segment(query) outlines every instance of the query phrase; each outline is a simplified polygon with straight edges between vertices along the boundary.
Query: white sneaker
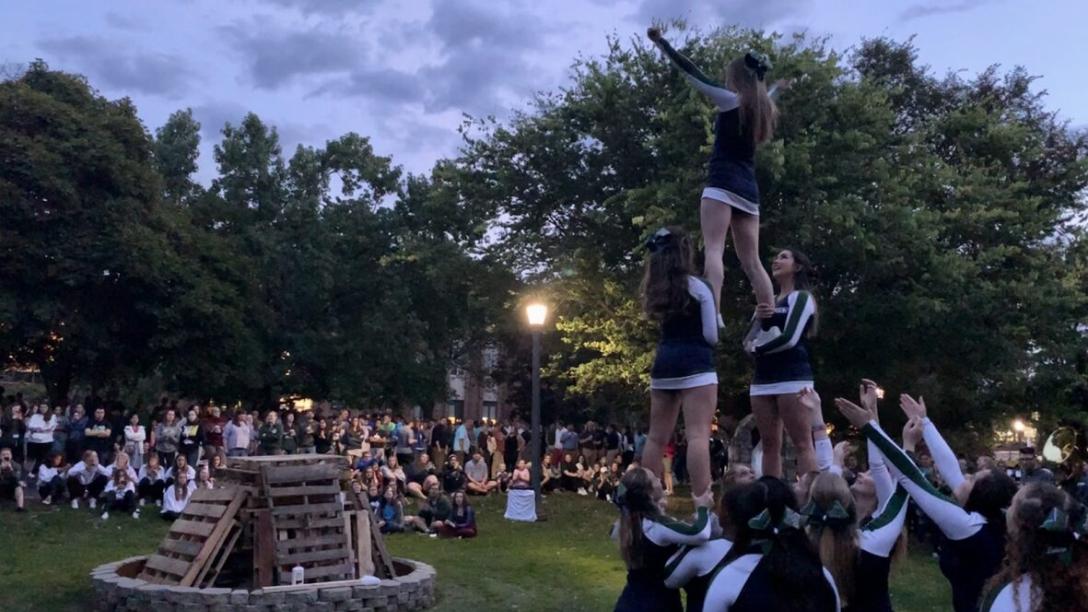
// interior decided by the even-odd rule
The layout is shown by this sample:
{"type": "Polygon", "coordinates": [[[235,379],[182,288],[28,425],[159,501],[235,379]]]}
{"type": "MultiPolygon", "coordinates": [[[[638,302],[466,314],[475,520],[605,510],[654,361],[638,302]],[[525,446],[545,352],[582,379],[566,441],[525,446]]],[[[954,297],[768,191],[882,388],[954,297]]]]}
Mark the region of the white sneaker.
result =
{"type": "Polygon", "coordinates": [[[77,510],[79,509],[79,503],[78,499],[72,499],[70,505],[72,509],[77,510]]]}
{"type": "Polygon", "coordinates": [[[101,518],[102,520],[106,520],[109,518],[109,514],[108,511],[106,511],[102,513],[101,518]]]}
{"type": "Polygon", "coordinates": [[[95,498],[90,498],[89,501],[89,508],[91,509],[95,509],[97,505],[97,503],[95,498]]]}
{"type": "Polygon", "coordinates": [[[578,494],[583,496],[588,495],[588,494],[585,488],[579,488],[578,490],[578,494]]]}
{"type": "Polygon", "coordinates": [[[52,503],[51,497],[47,497],[43,499],[42,502],[45,505],[51,505],[52,503]]]}
{"type": "Polygon", "coordinates": [[[139,507],[144,507],[146,503],[146,500],[143,498],[141,498],[138,503],[139,507]]]}
{"type": "Polygon", "coordinates": [[[135,519],[139,519],[140,517],[140,512],[137,508],[132,514],[132,518],[135,519]]]}

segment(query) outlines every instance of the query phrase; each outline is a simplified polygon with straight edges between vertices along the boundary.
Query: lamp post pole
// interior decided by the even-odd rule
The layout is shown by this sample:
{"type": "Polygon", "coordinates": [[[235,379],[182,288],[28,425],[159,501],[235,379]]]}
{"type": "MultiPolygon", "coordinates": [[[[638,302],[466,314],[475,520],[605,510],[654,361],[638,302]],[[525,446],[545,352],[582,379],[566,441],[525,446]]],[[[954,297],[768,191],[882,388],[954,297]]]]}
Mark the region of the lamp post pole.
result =
{"type": "Polygon", "coordinates": [[[541,454],[541,439],[542,435],[540,418],[540,329],[534,329],[532,333],[532,393],[531,416],[531,435],[532,457],[531,482],[535,497],[538,508],[541,500],[541,481],[542,477],[541,454]]]}

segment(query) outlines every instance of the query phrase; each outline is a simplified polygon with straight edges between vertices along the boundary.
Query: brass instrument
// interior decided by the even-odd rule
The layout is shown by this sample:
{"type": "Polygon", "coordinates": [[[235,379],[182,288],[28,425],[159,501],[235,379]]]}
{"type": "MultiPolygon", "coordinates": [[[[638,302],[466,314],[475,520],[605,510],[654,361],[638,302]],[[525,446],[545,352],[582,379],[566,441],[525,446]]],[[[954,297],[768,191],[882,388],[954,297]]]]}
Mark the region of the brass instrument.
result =
{"type": "Polygon", "coordinates": [[[1084,425],[1071,421],[1062,421],[1060,426],[1047,437],[1042,450],[1042,455],[1045,461],[1057,465],[1064,474],[1058,480],[1077,479],[1083,473],[1084,465],[1088,458],[1088,436],[1084,425]]]}

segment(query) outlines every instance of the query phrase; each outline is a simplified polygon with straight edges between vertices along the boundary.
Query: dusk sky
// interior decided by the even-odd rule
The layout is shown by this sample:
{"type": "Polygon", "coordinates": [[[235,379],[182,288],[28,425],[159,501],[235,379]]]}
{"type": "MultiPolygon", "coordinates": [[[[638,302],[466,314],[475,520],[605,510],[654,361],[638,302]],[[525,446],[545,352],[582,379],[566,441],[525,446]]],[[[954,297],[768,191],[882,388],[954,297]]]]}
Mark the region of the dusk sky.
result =
{"type": "Polygon", "coordinates": [[[566,82],[574,58],[604,53],[607,35],[641,36],[652,20],[680,17],[707,29],[721,25],[757,26],[786,33],[802,30],[830,36],[836,49],[847,49],[865,37],[888,36],[902,41],[913,34],[922,59],[937,71],[962,70],[969,76],[991,64],[1022,65],[1040,78],[1036,87],[1050,91],[1048,105],[1077,126],[1088,126],[1088,88],[1086,78],[1088,3],[1082,0],[1040,0],[1031,3],[1008,0],[764,0],[760,1],[628,0],[497,0],[177,0],[169,2],[138,0],[10,0],[0,5],[0,64],[24,65],[38,56],[57,69],[82,73],[108,98],[131,96],[149,130],[160,126],[172,111],[190,106],[204,127],[200,177],[205,183],[214,172],[210,151],[225,121],[236,123],[250,110],[278,128],[287,157],[298,143],[317,145],[351,130],[372,138],[376,149],[413,173],[427,172],[436,159],[454,154],[460,140],[456,130],[463,114],[507,116],[511,109],[524,108],[534,91],[554,90],[566,82]]]}

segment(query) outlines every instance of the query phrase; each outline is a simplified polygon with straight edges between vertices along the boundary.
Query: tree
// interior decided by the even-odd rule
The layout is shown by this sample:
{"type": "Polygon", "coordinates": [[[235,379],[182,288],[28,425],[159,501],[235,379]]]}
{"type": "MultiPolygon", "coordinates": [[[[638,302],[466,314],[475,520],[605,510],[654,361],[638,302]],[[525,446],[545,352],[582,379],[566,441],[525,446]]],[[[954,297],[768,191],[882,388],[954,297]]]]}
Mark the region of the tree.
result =
{"type": "Polygon", "coordinates": [[[154,146],[155,166],[163,182],[163,201],[184,205],[199,194],[199,187],[191,178],[196,171],[200,140],[200,125],[194,118],[190,108],[172,113],[165,124],[156,130],[154,146]]]}

